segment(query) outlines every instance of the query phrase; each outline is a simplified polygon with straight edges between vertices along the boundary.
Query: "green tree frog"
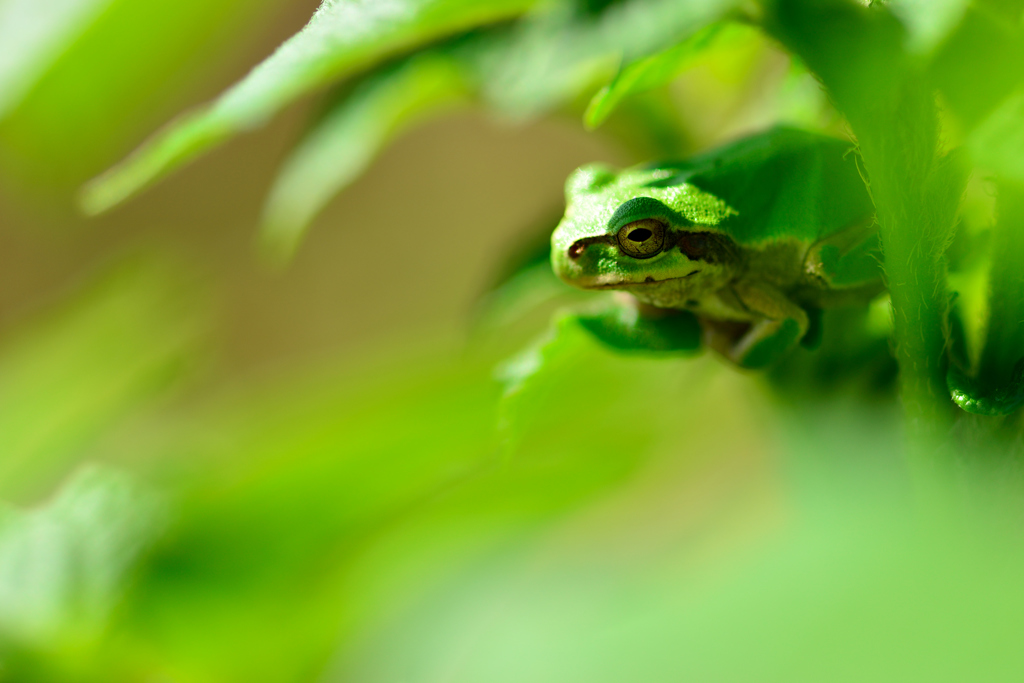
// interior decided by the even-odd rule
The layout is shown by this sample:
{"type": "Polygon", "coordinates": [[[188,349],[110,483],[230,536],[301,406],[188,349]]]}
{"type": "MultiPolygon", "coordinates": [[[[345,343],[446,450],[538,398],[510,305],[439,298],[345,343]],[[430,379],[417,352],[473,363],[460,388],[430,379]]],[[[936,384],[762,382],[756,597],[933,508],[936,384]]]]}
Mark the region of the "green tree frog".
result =
{"type": "Polygon", "coordinates": [[[570,176],[566,184],[567,210],[551,238],[553,271],[567,283],[588,290],[615,290],[621,293],[611,307],[578,319],[602,341],[619,348],[661,351],[695,350],[702,341],[741,367],[760,368],[775,362],[801,342],[812,347],[819,333],[821,308],[864,303],[882,291],[879,245],[872,202],[858,168],[851,142],[789,128],[774,128],[685,161],[642,166],[620,171],[598,164],[581,167],[570,176]]]}

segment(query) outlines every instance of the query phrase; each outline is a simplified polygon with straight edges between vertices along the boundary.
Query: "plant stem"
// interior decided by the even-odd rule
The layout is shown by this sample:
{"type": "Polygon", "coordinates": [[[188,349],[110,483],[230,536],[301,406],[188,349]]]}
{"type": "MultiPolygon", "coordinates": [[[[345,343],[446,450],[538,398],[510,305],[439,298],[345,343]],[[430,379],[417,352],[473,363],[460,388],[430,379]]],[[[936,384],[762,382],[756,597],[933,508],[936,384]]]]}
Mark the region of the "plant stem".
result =
{"type": "Polygon", "coordinates": [[[945,329],[948,304],[943,254],[948,243],[963,185],[958,166],[940,154],[938,120],[935,102],[916,60],[905,52],[906,36],[902,25],[883,7],[864,8],[842,0],[772,0],[766,4],[766,28],[816,72],[856,135],[877,214],[895,325],[895,349],[913,459],[932,458],[947,434],[953,412],[945,380],[945,329]]]}
{"type": "Polygon", "coordinates": [[[948,431],[953,413],[946,384],[945,329],[949,300],[943,255],[950,237],[963,185],[953,164],[939,155],[936,113],[930,94],[909,82],[895,110],[867,110],[850,122],[854,125],[877,213],[884,256],[884,266],[893,309],[896,356],[900,367],[900,387],[913,451],[933,451],[948,431]]]}

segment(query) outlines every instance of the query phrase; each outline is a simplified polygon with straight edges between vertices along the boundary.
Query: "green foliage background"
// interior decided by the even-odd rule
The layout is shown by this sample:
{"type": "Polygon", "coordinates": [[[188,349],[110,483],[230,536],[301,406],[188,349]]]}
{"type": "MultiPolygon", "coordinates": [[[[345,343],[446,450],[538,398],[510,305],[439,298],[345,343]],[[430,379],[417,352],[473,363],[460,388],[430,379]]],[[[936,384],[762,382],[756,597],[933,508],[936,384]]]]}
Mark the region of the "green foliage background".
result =
{"type": "Polygon", "coordinates": [[[1024,274],[1021,270],[1024,169],[1024,7],[1009,0],[918,2],[667,0],[326,0],[302,29],[221,95],[173,120],[118,164],[117,160],[182,103],[212,94],[228,77],[258,57],[246,43],[289,17],[272,3],[0,0],[0,162],[7,261],[0,357],[0,681],[584,681],[1007,680],[1021,672],[1021,425],[1024,274]],[[368,214],[347,208],[338,226],[314,222],[336,195],[373,194],[359,179],[392,142],[411,129],[468,110],[499,122],[506,137],[522,125],[627,163],[680,156],[780,122],[851,138],[877,209],[890,293],[866,309],[828,312],[822,349],[799,352],[768,374],[742,373],[709,355],[679,359],[616,354],[596,344],[564,310],[590,301],[554,280],[540,247],[561,210],[502,186],[509,203],[536,206],[537,226],[521,225],[512,244],[482,241],[504,214],[482,198],[501,169],[472,185],[455,152],[443,172],[467,184],[459,202],[439,208],[416,191],[432,179],[390,174],[368,214]],[[266,338],[309,335],[313,313],[280,314],[271,326],[225,333],[242,306],[288,308],[287,284],[315,262],[317,230],[341,235],[329,267],[361,274],[346,296],[365,302],[366,315],[343,317],[327,335],[376,319],[386,335],[268,368],[239,358],[266,338]],[[205,186],[213,224],[191,225],[178,205],[187,183],[130,198],[208,150],[269,123],[281,113],[292,129],[275,128],[279,172],[257,196],[230,194],[255,164],[238,150],[193,183],[205,186]],[[166,232],[258,233],[257,253],[236,254],[238,240],[216,243],[200,256],[166,253],[166,232]],[[488,279],[469,315],[429,298],[452,271],[488,279]],[[240,263],[261,263],[245,294],[219,302],[209,281],[240,263]],[[141,236],[125,248],[102,223],[68,219],[71,200],[89,215],[113,210],[141,236]],[[57,277],[80,252],[93,264],[70,280],[57,277]],[[426,302],[398,309],[410,320],[387,324],[389,304],[426,302]],[[413,226],[401,232],[394,207],[409,205],[413,226]],[[51,282],[40,297],[17,291],[25,282],[51,282]]]}

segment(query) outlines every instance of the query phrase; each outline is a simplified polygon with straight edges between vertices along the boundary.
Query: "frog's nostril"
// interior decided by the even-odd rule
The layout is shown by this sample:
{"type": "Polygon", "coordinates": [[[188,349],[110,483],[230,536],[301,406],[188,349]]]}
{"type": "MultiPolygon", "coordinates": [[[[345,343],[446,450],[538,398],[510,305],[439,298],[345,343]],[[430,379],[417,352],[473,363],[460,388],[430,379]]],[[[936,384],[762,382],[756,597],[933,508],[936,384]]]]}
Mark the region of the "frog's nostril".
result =
{"type": "Polygon", "coordinates": [[[570,246],[568,250],[568,254],[570,258],[574,260],[578,258],[584,251],[586,247],[586,243],[582,241],[579,241],[570,246]]]}
{"type": "Polygon", "coordinates": [[[627,239],[637,242],[642,242],[648,239],[653,235],[652,231],[645,228],[638,228],[633,230],[627,235],[627,239]]]}

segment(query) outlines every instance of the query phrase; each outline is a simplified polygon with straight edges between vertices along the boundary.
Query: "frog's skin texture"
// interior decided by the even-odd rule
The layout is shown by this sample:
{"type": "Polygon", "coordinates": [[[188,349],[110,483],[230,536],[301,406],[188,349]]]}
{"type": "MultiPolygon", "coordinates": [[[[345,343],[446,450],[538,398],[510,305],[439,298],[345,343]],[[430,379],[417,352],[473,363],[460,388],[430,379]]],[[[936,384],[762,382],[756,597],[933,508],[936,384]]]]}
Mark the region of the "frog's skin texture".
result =
{"type": "Polygon", "coordinates": [[[552,236],[552,265],[557,275],[571,285],[590,290],[615,290],[629,294],[634,313],[613,309],[582,320],[600,338],[621,349],[680,350],[700,345],[694,330],[698,321],[706,343],[740,366],[752,368],[771,365],[801,341],[812,344],[820,308],[865,302],[882,290],[880,258],[872,205],[849,142],[793,129],[776,128],[683,162],[651,165],[619,171],[598,164],[581,167],[568,178],[566,189],[567,211],[552,236]],[[663,320],[674,315],[683,317],[671,325],[663,320]]]}

